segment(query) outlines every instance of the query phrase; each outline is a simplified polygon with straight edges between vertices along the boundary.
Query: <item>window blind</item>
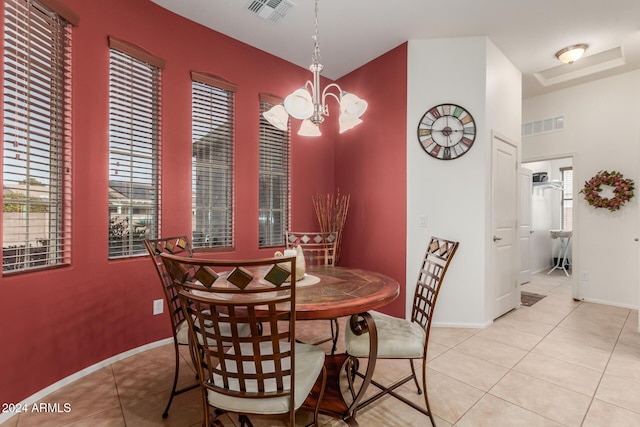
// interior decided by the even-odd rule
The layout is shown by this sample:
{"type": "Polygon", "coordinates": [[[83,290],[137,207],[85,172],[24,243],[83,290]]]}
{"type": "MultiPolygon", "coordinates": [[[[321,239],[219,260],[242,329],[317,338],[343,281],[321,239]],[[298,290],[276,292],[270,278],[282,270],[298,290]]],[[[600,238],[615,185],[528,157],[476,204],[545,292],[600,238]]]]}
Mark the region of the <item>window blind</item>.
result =
{"type": "MultiPolygon", "coordinates": [[[[4,65],[3,98],[4,102],[3,183],[3,273],[12,273],[68,264],[70,260],[71,243],[71,157],[70,124],[71,25],[54,10],[35,0],[6,0],[5,5],[4,36],[4,65]]],[[[65,14],[77,24],[77,16],[65,8],[65,14]]],[[[47,5],[58,6],[57,2],[49,0],[47,5]]]]}
{"type": "Polygon", "coordinates": [[[234,101],[235,85],[202,73],[192,72],[192,207],[193,211],[192,224],[192,239],[194,248],[229,248],[233,246],[233,226],[234,212],[233,208],[234,172],[233,168],[234,154],[234,101]]]}
{"type": "Polygon", "coordinates": [[[259,140],[259,247],[284,246],[285,232],[289,227],[290,211],[290,132],[277,129],[265,120],[262,113],[268,110],[277,102],[271,96],[261,96],[260,105],[259,140]]]}
{"type": "Polygon", "coordinates": [[[143,50],[110,37],[109,123],[109,258],[115,258],[146,254],[143,239],[158,236],[160,218],[159,214],[160,192],[159,170],[160,152],[159,138],[160,134],[160,69],[161,61],[154,61],[146,55],[141,59],[133,55],[143,50]],[[149,62],[157,62],[155,66],[149,62]]]}

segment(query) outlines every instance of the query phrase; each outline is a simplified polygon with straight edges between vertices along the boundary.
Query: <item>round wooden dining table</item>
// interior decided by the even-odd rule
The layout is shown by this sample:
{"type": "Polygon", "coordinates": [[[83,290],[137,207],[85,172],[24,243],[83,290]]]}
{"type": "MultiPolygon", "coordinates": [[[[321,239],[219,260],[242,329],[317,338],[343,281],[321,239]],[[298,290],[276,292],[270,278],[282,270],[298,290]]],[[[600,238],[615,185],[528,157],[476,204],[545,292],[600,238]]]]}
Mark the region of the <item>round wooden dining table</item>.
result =
{"type": "MultiPolygon", "coordinates": [[[[377,353],[377,335],[374,323],[367,311],[381,308],[396,299],[399,294],[399,283],[388,276],[367,270],[334,266],[314,266],[307,268],[305,277],[296,284],[296,318],[301,320],[328,319],[346,316],[352,316],[348,324],[355,333],[369,332],[370,342],[370,356],[363,384],[351,403],[347,404],[342,395],[340,385],[340,374],[349,356],[345,353],[326,355],[325,364],[328,373],[327,386],[319,408],[323,413],[341,418],[351,426],[358,426],[356,419],[355,409],[364,394],[374,372],[377,353]]],[[[313,407],[316,393],[312,392],[304,406],[313,407]]],[[[320,383],[315,386],[319,389],[320,383]]]]}
{"type": "Polygon", "coordinates": [[[297,282],[296,291],[296,318],[301,320],[328,319],[356,314],[380,308],[395,300],[399,294],[399,285],[397,281],[385,275],[367,270],[335,266],[311,266],[306,269],[307,276],[297,282]],[[305,282],[311,283],[307,286],[305,282]]]}

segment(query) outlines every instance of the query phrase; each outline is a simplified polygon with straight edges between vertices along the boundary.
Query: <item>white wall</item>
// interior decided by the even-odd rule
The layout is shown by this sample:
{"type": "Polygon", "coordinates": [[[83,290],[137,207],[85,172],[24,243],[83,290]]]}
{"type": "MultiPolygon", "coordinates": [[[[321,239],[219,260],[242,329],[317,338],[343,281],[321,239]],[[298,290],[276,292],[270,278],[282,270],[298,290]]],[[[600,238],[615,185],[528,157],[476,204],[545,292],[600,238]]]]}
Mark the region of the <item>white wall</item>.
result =
{"type": "Polygon", "coordinates": [[[586,181],[601,170],[616,170],[638,183],[640,150],[640,71],[634,71],[528,99],[523,101],[523,122],[530,122],[564,115],[564,131],[527,137],[523,142],[523,161],[554,157],[562,157],[573,154],[575,206],[573,248],[573,272],[577,277],[577,296],[585,300],[638,309],[638,256],[639,244],[635,239],[640,237],[638,196],[633,199],[616,212],[590,207],[578,194],[586,181]],[[583,273],[587,273],[588,280],[582,280],[583,273]]]}
{"type": "Polygon", "coordinates": [[[429,237],[433,235],[462,242],[447,274],[446,284],[440,294],[434,320],[435,324],[466,327],[483,327],[492,321],[488,301],[491,258],[490,246],[491,220],[490,212],[491,204],[491,132],[497,130],[508,137],[519,141],[521,109],[521,75],[486,37],[408,41],[407,147],[407,308],[412,306],[413,288],[429,237]],[[432,107],[443,103],[452,103],[462,106],[473,115],[477,128],[477,135],[473,146],[467,154],[455,160],[445,161],[434,159],[424,152],[417,139],[417,126],[423,114],[432,107]],[[427,227],[419,227],[419,216],[427,216],[427,227]]]}

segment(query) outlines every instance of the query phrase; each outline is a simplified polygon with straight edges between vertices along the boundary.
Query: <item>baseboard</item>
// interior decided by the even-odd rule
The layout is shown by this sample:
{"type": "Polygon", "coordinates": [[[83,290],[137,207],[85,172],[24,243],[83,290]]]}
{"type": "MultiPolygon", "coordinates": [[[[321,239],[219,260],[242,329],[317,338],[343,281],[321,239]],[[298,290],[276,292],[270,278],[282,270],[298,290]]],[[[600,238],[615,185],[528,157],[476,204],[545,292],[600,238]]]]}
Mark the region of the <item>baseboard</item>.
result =
{"type": "MultiPolygon", "coordinates": [[[[69,376],[64,378],[26,398],[18,405],[22,407],[30,406],[43,399],[50,394],[77,380],[93,373],[105,367],[134,355],[150,350],[157,347],[173,343],[173,338],[168,338],[138,347],[111,357],[81,370],[69,376]]],[[[16,413],[5,412],[0,414],[0,424],[1,424],[13,417],[16,413]]]]}
{"type": "Polygon", "coordinates": [[[590,298],[584,298],[580,297],[579,299],[582,301],[586,302],[599,304],[611,306],[628,309],[634,310],[638,310],[638,305],[626,304],[622,304],[610,301],[596,299],[590,298]]]}

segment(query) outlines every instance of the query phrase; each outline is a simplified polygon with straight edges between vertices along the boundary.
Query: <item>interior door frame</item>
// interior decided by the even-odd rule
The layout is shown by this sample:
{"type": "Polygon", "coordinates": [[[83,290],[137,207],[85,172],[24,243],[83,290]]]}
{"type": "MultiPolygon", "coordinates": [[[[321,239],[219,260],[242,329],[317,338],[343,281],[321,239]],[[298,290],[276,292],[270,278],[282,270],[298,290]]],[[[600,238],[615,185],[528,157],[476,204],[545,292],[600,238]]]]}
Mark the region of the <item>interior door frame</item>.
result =
{"type": "Polygon", "coordinates": [[[520,167],[524,163],[555,160],[565,158],[571,158],[574,179],[573,180],[573,189],[574,205],[572,211],[572,223],[574,227],[571,240],[571,249],[572,253],[571,264],[571,275],[572,297],[575,300],[583,300],[580,294],[578,275],[580,268],[579,246],[580,232],[574,228],[581,223],[578,222],[579,210],[577,207],[577,198],[580,190],[576,176],[578,176],[577,171],[579,170],[578,153],[573,152],[561,153],[530,157],[520,159],[520,167]]]}

